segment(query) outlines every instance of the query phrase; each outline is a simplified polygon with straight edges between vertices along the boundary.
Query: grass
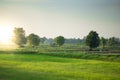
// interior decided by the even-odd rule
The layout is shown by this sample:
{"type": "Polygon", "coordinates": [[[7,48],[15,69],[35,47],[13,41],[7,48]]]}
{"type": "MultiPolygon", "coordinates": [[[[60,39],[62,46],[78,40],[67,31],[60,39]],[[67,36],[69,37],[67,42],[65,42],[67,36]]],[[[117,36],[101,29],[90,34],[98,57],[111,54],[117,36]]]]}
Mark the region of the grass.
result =
{"type": "Polygon", "coordinates": [[[92,60],[78,59],[62,57],[53,56],[38,54],[11,54],[7,53],[9,54],[0,54],[0,80],[120,80],[120,62],[112,62],[104,61],[92,60]]]}
{"type": "Polygon", "coordinates": [[[31,50],[32,51],[28,50],[30,51],[25,50],[17,49],[19,50],[15,50],[3,51],[5,50],[0,51],[0,53],[4,54],[2,53],[7,54],[12,54],[10,53],[15,54],[37,54],[46,55],[53,56],[62,57],[69,58],[84,59],[99,60],[107,61],[111,61],[114,62],[112,61],[119,62],[120,62],[120,54],[118,53],[93,53],[95,52],[91,53],[93,52],[79,51],[71,51],[71,50],[66,52],[66,51],[63,50],[59,52],[58,50],[58,52],[54,51],[56,52],[41,51],[43,52],[39,51],[33,50],[35,51],[31,50]]]}
{"type": "Polygon", "coordinates": [[[83,52],[79,51],[81,52],[68,52],[70,53],[66,52],[55,52],[49,53],[51,52],[44,53],[40,53],[40,54],[54,56],[63,57],[72,58],[81,59],[85,59],[98,60],[108,61],[112,61],[113,63],[113,61],[117,62],[115,61],[120,62],[120,54],[116,54],[112,53],[108,54],[107,52],[107,54],[97,53],[91,53],[83,52]]]}

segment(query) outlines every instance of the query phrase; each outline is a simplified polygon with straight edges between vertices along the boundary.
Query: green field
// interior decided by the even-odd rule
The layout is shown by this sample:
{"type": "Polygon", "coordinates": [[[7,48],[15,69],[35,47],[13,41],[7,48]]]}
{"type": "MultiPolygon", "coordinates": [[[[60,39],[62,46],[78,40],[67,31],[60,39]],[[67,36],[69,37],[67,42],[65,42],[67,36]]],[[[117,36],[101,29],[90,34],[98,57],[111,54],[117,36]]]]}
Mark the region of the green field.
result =
{"type": "Polygon", "coordinates": [[[116,62],[103,61],[99,60],[92,60],[86,59],[88,60],[83,59],[79,59],[62,57],[53,56],[38,54],[3,54],[4,53],[0,54],[0,80],[120,80],[120,62],[116,61],[116,62]]]}

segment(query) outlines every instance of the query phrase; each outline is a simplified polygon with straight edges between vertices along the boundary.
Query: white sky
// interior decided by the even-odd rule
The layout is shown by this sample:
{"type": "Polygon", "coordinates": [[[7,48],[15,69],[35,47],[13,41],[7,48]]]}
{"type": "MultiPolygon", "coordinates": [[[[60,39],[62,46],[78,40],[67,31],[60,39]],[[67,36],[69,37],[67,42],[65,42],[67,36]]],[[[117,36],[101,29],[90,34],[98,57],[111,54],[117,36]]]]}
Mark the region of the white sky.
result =
{"type": "Polygon", "coordinates": [[[120,0],[0,0],[0,23],[1,25],[5,24],[16,27],[23,27],[25,30],[27,35],[31,33],[33,33],[37,34],[41,37],[45,37],[44,36],[53,38],[57,36],[61,35],[67,38],[82,38],[88,34],[90,32],[88,31],[94,30],[98,32],[100,36],[109,37],[115,36],[120,38],[120,0]]]}

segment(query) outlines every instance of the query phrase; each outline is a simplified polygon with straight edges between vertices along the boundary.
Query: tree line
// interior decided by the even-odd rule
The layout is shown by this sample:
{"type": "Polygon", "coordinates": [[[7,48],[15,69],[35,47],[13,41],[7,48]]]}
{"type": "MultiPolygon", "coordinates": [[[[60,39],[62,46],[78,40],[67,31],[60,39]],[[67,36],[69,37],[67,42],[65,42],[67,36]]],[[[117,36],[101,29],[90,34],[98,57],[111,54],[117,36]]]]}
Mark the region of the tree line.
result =
{"type": "Polygon", "coordinates": [[[107,39],[103,37],[100,38],[98,33],[95,31],[90,31],[88,35],[82,39],[77,38],[79,39],[74,38],[66,39],[62,36],[57,36],[57,37],[53,39],[51,38],[47,39],[46,37],[41,38],[36,34],[32,33],[27,36],[25,34],[25,30],[22,28],[16,28],[15,26],[13,33],[14,31],[14,35],[13,39],[14,43],[20,47],[24,47],[26,45],[32,46],[33,47],[38,46],[41,42],[41,44],[46,43],[50,43],[51,46],[61,46],[65,43],[72,44],[78,44],[83,43],[83,44],[85,43],[88,47],[89,45],[89,50],[93,50],[91,49],[98,47],[100,45],[102,45],[102,49],[103,48],[107,45],[109,46],[120,45],[120,39],[118,38],[112,37],[108,39],[107,39]]]}
{"type": "MultiPolygon", "coordinates": [[[[25,47],[23,46],[28,45],[34,47],[39,45],[41,41],[42,44],[43,43],[45,38],[41,38],[36,34],[32,33],[27,36],[25,36],[25,30],[22,28],[17,28],[15,27],[13,32],[14,32],[13,42],[20,47],[25,47]]],[[[58,36],[54,39],[54,43],[52,44],[60,46],[64,44],[65,40],[63,36],[58,36]]]]}

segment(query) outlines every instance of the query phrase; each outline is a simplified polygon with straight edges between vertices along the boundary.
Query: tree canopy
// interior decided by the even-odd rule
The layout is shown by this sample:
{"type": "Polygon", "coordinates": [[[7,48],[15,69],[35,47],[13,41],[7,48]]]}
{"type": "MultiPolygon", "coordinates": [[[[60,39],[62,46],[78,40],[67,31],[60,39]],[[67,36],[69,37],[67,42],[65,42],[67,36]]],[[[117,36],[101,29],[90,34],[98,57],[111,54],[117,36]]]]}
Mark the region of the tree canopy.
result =
{"type": "Polygon", "coordinates": [[[27,38],[27,43],[31,46],[38,46],[40,42],[40,37],[37,35],[33,33],[31,33],[27,38]]]}
{"type": "Polygon", "coordinates": [[[93,47],[94,48],[98,47],[100,43],[100,39],[97,32],[95,31],[90,31],[86,38],[86,42],[85,40],[87,46],[91,47],[90,48],[91,51],[93,47]]]}
{"type": "Polygon", "coordinates": [[[59,36],[54,39],[54,43],[59,46],[62,46],[64,44],[65,40],[63,36],[59,36]]]}
{"type": "Polygon", "coordinates": [[[25,30],[22,28],[16,28],[15,26],[14,31],[14,36],[13,40],[15,44],[16,44],[20,47],[22,47],[25,43],[26,45],[26,43],[25,30]]]}

